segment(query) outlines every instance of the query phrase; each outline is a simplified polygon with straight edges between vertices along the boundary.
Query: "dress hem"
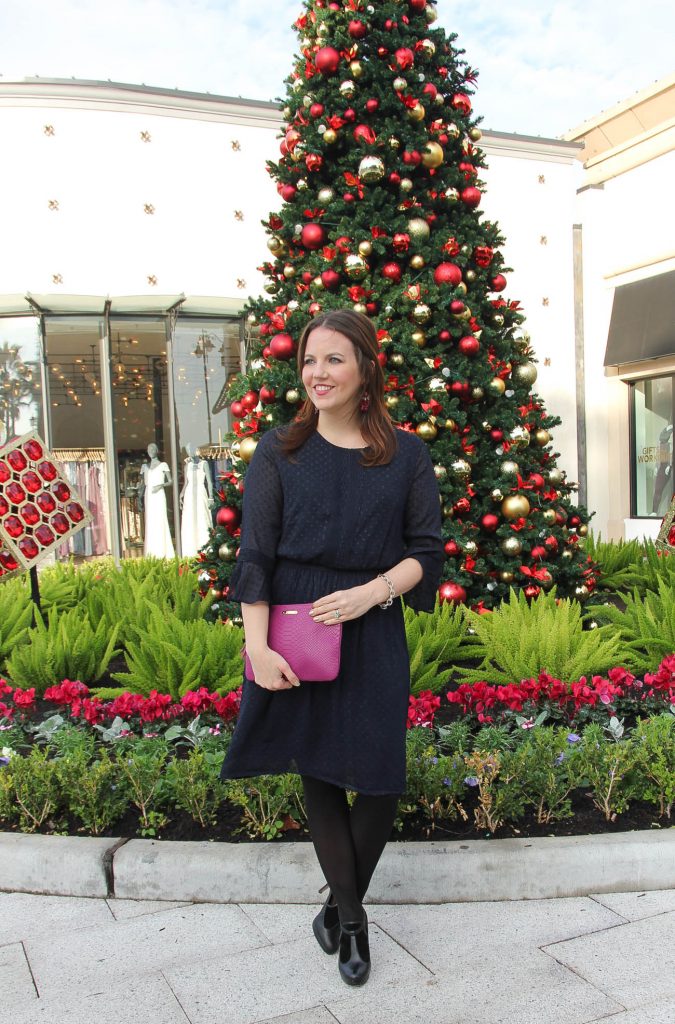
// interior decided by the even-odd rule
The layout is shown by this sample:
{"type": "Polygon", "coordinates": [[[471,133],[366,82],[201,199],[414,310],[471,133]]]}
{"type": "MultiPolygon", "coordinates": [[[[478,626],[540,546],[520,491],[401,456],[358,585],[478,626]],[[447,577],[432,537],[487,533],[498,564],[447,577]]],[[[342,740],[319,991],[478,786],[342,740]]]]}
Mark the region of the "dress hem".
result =
{"type": "Polygon", "coordinates": [[[221,775],[221,782],[230,779],[242,779],[259,777],[269,775],[277,775],[292,774],[300,776],[305,775],[352,792],[369,796],[393,796],[403,797],[406,788],[391,790],[361,788],[337,779],[328,777],[323,773],[319,773],[297,767],[296,768],[272,769],[261,769],[244,772],[221,775]]]}

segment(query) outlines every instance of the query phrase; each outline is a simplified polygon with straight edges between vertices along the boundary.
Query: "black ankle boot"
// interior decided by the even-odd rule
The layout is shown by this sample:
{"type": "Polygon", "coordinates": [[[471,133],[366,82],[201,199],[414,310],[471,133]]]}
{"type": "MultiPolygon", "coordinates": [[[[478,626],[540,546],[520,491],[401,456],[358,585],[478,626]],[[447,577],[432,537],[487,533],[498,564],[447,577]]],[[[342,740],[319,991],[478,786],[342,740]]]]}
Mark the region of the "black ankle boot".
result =
{"type": "Polygon", "coordinates": [[[337,904],[332,901],[332,892],[328,896],[321,910],[314,920],[312,926],[314,934],[321,948],[328,954],[334,954],[338,950],[340,938],[340,927],[337,904]]]}
{"type": "Polygon", "coordinates": [[[346,923],[341,927],[339,945],[339,971],[342,978],[348,985],[356,986],[364,984],[368,979],[371,967],[368,934],[368,919],[364,910],[362,922],[346,923]]]}

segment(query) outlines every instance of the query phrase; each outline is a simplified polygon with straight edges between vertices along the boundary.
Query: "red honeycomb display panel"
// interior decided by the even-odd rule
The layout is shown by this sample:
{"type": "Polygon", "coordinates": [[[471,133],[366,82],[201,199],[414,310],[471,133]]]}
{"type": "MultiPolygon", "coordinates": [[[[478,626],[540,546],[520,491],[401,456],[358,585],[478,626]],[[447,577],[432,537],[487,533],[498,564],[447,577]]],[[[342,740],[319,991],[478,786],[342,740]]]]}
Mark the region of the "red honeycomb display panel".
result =
{"type": "Polygon", "coordinates": [[[0,580],[29,569],[38,563],[55,548],[92,521],[91,515],[39,436],[32,433],[14,439],[0,449],[0,580]]]}

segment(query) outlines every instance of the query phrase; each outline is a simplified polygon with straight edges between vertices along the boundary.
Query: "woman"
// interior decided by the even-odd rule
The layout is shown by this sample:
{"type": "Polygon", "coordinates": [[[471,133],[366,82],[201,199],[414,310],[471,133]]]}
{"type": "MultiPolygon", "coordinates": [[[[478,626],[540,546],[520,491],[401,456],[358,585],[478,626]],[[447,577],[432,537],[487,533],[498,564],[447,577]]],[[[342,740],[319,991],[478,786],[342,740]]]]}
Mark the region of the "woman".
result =
{"type": "Polygon", "coordinates": [[[349,310],[328,312],[310,321],[299,342],[298,362],[307,398],[295,423],[262,436],[246,475],[240,556],[230,582],[230,598],[241,601],[247,651],[256,681],[245,680],[239,717],[222,771],[224,778],[293,772],[301,774],[310,832],[330,893],[312,928],[324,952],[338,953],[340,975],[348,985],[364,984],[371,968],[363,899],[394,822],[399,795],[405,791],[405,741],[409,686],[409,664],[400,596],[415,610],[433,610],[443,557],[438,489],[426,445],[413,433],[394,429],[384,403],[384,385],[374,325],[366,316],[349,310]],[[340,672],[335,682],[300,683],[287,662],[267,644],[269,603],[312,603],[312,617],[328,629],[343,623],[340,672]],[[350,809],[345,790],[358,794],[350,809]]]}

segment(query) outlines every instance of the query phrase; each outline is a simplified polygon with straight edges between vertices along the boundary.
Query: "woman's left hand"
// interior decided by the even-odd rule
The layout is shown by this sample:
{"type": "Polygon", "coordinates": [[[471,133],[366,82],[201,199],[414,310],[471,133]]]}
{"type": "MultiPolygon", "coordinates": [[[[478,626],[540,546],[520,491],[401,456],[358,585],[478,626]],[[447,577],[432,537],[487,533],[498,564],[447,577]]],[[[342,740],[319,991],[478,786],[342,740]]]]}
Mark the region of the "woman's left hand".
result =
{"type": "Polygon", "coordinates": [[[342,622],[357,618],[364,614],[378,603],[378,598],[372,583],[330,593],[314,602],[310,613],[314,621],[322,622],[328,625],[335,625],[342,622]]]}

